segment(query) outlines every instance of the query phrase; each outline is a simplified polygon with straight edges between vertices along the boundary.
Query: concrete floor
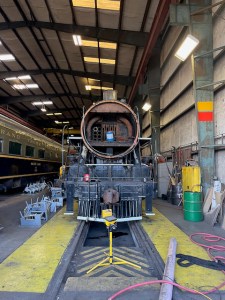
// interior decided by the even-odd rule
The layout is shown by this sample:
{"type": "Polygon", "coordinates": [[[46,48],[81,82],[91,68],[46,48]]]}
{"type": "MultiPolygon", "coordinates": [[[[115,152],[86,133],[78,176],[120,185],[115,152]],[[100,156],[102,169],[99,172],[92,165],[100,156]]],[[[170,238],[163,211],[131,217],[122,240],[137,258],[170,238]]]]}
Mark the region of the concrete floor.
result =
{"type": "MultiPolygon", "coordinates": [[[[25,205],[25,201],[30,201],[30,199],[39,196],[16,194],[18,195],[0,196],[0,223],[4,228],[0,232],[0,262],[1,262],[16,249],[35,233],[39,229],[31,228],[24,228],[20,226],[20,218],[19,211],[24,209],[25,205]]],[[[212,227],[205,222],[188,222],[183,219],[183,214],[182,207],[174,206],[165,201],[157,199],[153,203],[154,207],[180,229],[188,235],[197,232],[205,232],[224,237],[225,235],[225,231],[217,226],[212,227]]],[[[120,300],[131,299],[129,300],[142,299],[155,300],[157,293],[154,289],[148,288],[137,290],[122,295],[116,299],[120,300]]],[[[50,295],[47,296],[36,293],[8,293],[10,294],[5,293],[0,293],[0,299],[9,300],[27,299],[31,300],[40,299],[52,299],[50,295]]],[[[78,300],[93,299],[100,300],[107,299],[110,294],[108,293],[103,293],[101,298],[98,297],[98,293],[84,292],[83,297],[78,300]]],[[[175,299],[203,299],[203,296],[195,295],[183,295],[183,297],[175,291],[175,299]]],[[[225,293],[218,292],[211,295],[209,295],[210,299],[216,300],[225,299],[225,293]]],[[[70,300],[77,299],[74,293],[66,292],[60,299],[70,300]]]]}
{"type": "Polygon", "coordinates": [[[29,204],[32,198],[34,202],[38,198],[42,197],[43,193],[39,193],[32,195],[20,193],[14,194],[6,194],[0,195],[0,223],[3,228],[0,232],[0,263],[10,254],[27,240],[33,234],[39,229],[37,228],[29,228],[20,226],[20,210],[22,213],[26,205],[26,200],[29,204]]]}
{"type": "Polygon", "coordinates": [[[196,232],[204,232],[216,235],[223,237],[225,236],[225,230],[221,229],[216,223],[213,227],[208,224],[204,221],[200,222],[192,222],[184,220],[183,215],[183,207],[181,206],[172,205],[166,201],[159,199],[155,199],[157,200],[153,200],[153,206],[155,207],[171,221],[175,225],[188,235],[190,235],[196,232]]]}

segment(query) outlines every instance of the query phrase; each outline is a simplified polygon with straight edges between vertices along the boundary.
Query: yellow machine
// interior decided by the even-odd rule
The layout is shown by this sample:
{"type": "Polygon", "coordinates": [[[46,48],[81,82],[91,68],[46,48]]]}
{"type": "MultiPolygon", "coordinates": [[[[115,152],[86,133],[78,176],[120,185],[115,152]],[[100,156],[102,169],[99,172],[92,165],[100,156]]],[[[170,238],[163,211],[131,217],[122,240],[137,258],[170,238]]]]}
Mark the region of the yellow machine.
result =
{"type": "Polygon", "coordinates": [[[112,209],[104,209],[106,210],[102,210],[102,218],[105,219],[107,217],[112,216],[112,209]]]}
{"type": "Polygon", "coordinates": [[[108,230],[109,236],[109,253],[107,254],[105,253],[107,257],[105,259],[98,263],[93,267],[89,270],[87,271],[87,275],[88,274],[93,271],[97,268],[102,266],[117,265],[125,264],[141,269],[141,267],[135,264],[128,261],[122,259],[118,257],[113,255],[113,250],[112,239],[113,239],[112,235],[112,231],[116,229],[117,225],[117,220],[112,214],[112,210],[110,209],[106,210],[103,210],[102,212],[102,216],[105,220],[105,224],[108,230]]]}

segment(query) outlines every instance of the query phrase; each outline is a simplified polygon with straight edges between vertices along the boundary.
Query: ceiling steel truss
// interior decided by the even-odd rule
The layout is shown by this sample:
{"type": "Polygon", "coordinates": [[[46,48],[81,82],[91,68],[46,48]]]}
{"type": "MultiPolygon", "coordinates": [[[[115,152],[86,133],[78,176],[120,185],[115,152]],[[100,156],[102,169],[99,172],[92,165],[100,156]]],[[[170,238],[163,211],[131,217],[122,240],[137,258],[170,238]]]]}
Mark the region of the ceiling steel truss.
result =
{"type": "MultiPolygon", "coordinates": [[[[0,7],[1,20],[0,25],[1,36],[0,41],[0,53],[10,54],[14,56],[14,61],[1,61],[0,68],[0,100],[2,108],[21,116],[39,128],[49,126],[58,128],[62,127],[63,122],[67,122],[75,128],[79,128],[82,117],[83,106],[88,108],[92,103],[102,99],[104,89],[114,89],[118,91],[118,99],[128,99],[131,92],[133,98],[140,75],[143,71],[147,61],[144,55],[151,36],[152,26],[158,38],[163,23],[162,18],[166,19],[166,11],[169,7],[170,1],[145,0],[133,1],[118,0],[118,10],[110,10],[111,1],[106,0],[108,7],[99,9],[97,0],[92,1],[92,7],[82,7],[82,0],[79,6],[74,6],[74,1],[70,0],[66,2],[45,0],[40,2],[34,1],[21,1],[11,0],[9,6],[5,0],[0,7]],[[50,99],[54,102],[47,107],[47,112],[41,111],[40,107],[32,105],[32,101],[50,99]],[[79,35],[83,44],[75,45],[73,39],[73,35],[79,35]],[[162,15],[159,22],[154,23],[158,14],[162,15]],[[31,89],[30,84],[37,87],[31,89]],[[86,86],[92,87],[89,91],[86,86]],[[141,72],[139,66],[141,61],[141,72]]],[[[150,54],[148,49],[148,59],[150,54]]]]}

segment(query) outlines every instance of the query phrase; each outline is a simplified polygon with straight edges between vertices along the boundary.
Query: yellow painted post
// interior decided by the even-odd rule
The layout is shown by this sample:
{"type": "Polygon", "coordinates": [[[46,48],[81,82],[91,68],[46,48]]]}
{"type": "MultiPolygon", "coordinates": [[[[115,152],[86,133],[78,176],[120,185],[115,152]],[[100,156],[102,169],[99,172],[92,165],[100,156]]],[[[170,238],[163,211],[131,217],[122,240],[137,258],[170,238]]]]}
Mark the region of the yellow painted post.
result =
{"type": "Polygon", "coordinates": [[[109,234],[109,261],[111,265],[113,262],[113,252],[112,237],[112,231],[110,231],[109,234]]]}

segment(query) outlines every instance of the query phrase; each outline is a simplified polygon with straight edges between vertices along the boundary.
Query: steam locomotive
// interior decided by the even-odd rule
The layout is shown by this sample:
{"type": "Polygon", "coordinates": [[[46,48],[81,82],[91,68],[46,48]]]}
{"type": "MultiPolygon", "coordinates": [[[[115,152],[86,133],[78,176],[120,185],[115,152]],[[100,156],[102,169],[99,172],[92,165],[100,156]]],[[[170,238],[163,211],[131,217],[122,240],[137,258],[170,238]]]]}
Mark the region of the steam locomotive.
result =
{"type": "Polygon", "coordinates": [[[47,137],[23,125],[19,122],[12,119],[7,112],[7,116],[3,114],[3,109],[0,112],[0,166],[1,164],[0,173],[0,191],[5,191],[24,187],[28,184],[33,182],[46,180],[47,181],[58,177],[58,173],[61,163],[61,145],[47,137]]]}
{"type": "MultiPolygon", "coordinates": [[[[81,136],[78,147],[76,148],[77,152],[70,145],[68,153],[66,171],[66,179],[64,183],[67,191],[67,214],[73,214],[73,202],[74,198],[78,198],[78,219],[81,220],[103,222],[102,215],[102,210],[111,209],[118,222],[137,220],[142,219],[142,200],[145,199],[145,208],[146,214],[152,215],[152,206],[153,184],[150,178],[150,168],[141,162],[139,134],[140,130],[138,116],[126,103],[116,100],[113,92],[112,95],[106,94],[106,99],[95,103],[84,113],[81,124],[81,136]]],[[[74,142],[72,137],[70,143],[74,142]]]]}

